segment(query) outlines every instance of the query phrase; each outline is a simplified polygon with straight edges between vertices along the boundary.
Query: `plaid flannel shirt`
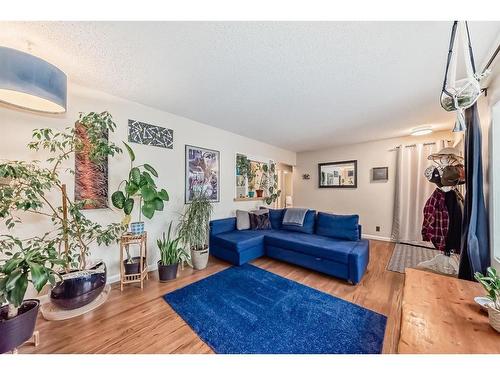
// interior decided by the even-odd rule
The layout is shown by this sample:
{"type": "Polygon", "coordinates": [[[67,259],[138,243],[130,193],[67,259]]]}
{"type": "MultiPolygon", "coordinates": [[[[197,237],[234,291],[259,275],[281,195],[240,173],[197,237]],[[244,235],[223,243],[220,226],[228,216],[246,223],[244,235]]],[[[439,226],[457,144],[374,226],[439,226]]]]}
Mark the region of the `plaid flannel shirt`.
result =
{"type": "Polygon", "coordinates": [[[423,212],[424,216],[422,228],[422,236],[423,240],[432,242],[436,249],[443,251],[445,250],[446,241],[448,233],[449,223],[449,217],[446,205],[444,192],[439,189],[436,189],[425,204],[423,212]]]}

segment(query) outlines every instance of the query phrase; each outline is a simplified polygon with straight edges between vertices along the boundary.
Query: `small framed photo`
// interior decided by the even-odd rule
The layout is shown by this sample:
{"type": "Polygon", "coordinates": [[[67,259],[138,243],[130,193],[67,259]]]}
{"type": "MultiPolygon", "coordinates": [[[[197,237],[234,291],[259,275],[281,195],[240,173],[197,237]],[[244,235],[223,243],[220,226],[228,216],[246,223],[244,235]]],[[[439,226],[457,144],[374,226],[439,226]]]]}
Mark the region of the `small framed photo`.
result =
{"type": "Polygon", "coordinates": [[[372,168],[372,181],[387,181],[388,179],[388,167],[376,167],[372,168]]]}
{"type": "Polygon", "coordinates": [[[318,164],[319,180],[319,188],[357,188],[357,160],[352,160],[350,161],[330,162],[318,164]]]}

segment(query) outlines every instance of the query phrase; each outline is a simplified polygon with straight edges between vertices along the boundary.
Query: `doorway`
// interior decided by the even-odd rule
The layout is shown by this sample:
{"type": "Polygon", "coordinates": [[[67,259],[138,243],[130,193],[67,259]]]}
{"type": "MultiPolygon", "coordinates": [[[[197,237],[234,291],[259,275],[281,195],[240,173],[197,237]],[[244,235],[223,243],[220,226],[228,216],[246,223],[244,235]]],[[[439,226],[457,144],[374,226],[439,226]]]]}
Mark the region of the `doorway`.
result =
{"type": "Polygon", "coordinates": [[[281,190],[281,194],[279,198],[276,203],[277,208],[287,208],[293,206],[293,167],[289,165],[282,163],[278,163],[277,167],[278,175],[278,189],[281,190]]]}

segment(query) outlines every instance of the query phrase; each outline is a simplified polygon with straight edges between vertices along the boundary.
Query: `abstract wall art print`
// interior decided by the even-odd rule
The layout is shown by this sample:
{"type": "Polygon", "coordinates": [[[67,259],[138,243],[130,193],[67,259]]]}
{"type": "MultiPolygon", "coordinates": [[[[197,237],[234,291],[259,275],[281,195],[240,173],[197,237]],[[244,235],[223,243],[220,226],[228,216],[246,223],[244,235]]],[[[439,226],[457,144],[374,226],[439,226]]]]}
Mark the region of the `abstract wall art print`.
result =
{"type": "Polygon", "coordinates": [[[219,151],[212,150],[190,145],[185,145],[185,166],[186,170],[185,179],[185,203],[190,203],[196,194],[205,193],[212,202],[219,202],[220,198],[220,155],[219,151]]]}
{"type": "Polygon", "coordinates": [[[135,143],[171,149],[173,148],[173,130],[166,128],[129,119],[128,122],[128,141],[135,143]]]}
{"type": "MultiPolygon", "coordinates": [[[[80,202],[84,201],[83,209],[100,209],[108,207],[108,158],[101,162],[96,162],[90,159],[89,154],[90,146],[86,129],[83,124],[75,123],[75,135],[81,142],[83,147],[75,152],[75,201],[80,202]]],[[[108,139],[107,131],[102,137],[108,139]]]]}

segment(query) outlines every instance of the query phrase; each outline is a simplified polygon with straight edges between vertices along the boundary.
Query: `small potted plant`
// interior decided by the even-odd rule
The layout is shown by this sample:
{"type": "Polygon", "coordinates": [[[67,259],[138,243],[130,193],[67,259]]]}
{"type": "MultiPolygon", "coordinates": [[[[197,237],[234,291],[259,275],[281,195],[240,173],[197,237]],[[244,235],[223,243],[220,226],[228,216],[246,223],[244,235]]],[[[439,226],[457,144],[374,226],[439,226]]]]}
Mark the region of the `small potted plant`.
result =
{"type": "Polygon", "coordinates": [[[490,325],[497,331],[500,332],[500,278],[497,273],[497,272],[492,266],[487,269],[486,275],[476,272],[474,276],[477,281],[483,286],[487,293],[487,298],[492,301],[488,304],[488,312],[490,325]]]}
{"type": "MultiPolygon", "coordinates": [[[[129,145],[123,142],[131,161],[130,169],[127,180],[123,180],[120,184],[117,191],[112,194],[111,199],[113,206],[124,212],[124,218],[121,224],[126,225],[130,224],[130,233],[137,235],[144,233],[144,223],[142,220],[142,215],[149,219],[153,217],[156,211],[162,211],[164,208],[164,202],[169,200],[169,195],[165,189],[158,190],[154,178],[159,177],[157,172],[150,164],[143,164],[138,166],[134,166],[135,154],[129,145]],[[139,221],[130,223],[132,213],[135,203],[136,198],[139,202],[139,221]]],[[[140,272],[140,257],[132,257],[127,246],[127,258],[124,262],[125,275],[136,274],[140,272]]]]}
{"type": "Polygon", "coordinates": [[[171,236],[172,221],[169,225],[167,236],[163,233],[162,239],[158,239],[157,243],[160,253],[161,258],[158,262],[158,273],[160,282],[171,280],[176,278],[179,263],[188,258],[188,254],[184,250],[179,244],[181,238],[179,237],[172,239],[171,236]]]}
{"type": "Polygon", "coordinates": [[[179,225],[179,234],[182,243],[190,249],[191,253],[191,260],[194,268],[198,270],[204,269],[207,266],[209,254],[208,242],[209,234],[209,224],[211,215],[213,211],[213,204],[204,192],[200,190],[193,198],[190,204],[187,204],[179,225]]]}
{"type": "Polygon", "coordinates": [[[1,235],[0,240],[0,251],[5,257],[0,263],[0,307],[0,345],[0,353],[11,351],[30,339],[33,334],[40,303],[35,299],[24,299],[29,282],[33,285],[36,291],[40,292],[47,283],[54,285],[62,279],[54,269],[58,266],[65,266],[65,261],[59,257],[56,241],[49,241],[45,238],[35,237],[29,240],[23,241],[9,235],[1,235]]]}

